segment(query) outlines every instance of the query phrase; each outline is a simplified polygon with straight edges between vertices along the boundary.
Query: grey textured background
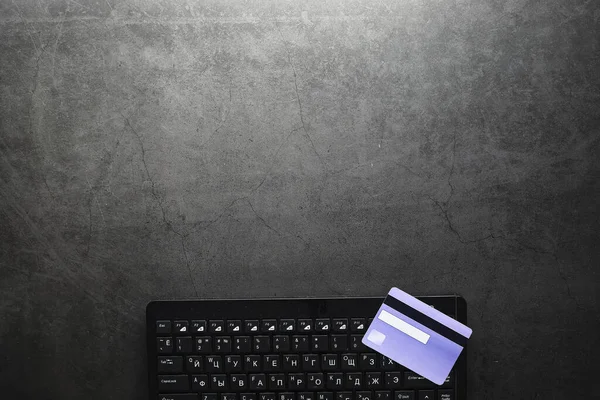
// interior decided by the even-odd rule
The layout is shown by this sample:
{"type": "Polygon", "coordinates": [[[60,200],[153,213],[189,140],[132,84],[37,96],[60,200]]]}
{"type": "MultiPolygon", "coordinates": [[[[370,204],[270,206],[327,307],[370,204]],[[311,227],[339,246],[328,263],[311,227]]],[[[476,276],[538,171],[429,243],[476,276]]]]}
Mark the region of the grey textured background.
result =
{"type": "Polygon", "coordinates": [[[470,399],[561,399],[600,396],[600,386],[594,383],[600,352],[599,246],[600,142],[600,9],[598,1],[445,0],[219,1],[1,1],[0,8],[0,383],[2,398],[75,399],[143,399],[146,393],[144,307],[151,299],[211,297],[382,295],[394,284],[414,294],[461,293],[469,303],[469,323],[475,331],[468,356],[470,399]]]}

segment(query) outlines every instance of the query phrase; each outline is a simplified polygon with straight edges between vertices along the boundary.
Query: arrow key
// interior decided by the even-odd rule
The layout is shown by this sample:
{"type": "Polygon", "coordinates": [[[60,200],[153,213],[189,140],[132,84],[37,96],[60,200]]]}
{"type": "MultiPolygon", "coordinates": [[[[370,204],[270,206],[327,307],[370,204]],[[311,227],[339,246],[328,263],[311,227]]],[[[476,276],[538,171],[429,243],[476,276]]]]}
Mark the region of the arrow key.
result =
{"type": "Polygon", "coordinates": [[[432,390],[420,390],[418,393],[418,400],[434,400],[434,391],[432,390]]]}

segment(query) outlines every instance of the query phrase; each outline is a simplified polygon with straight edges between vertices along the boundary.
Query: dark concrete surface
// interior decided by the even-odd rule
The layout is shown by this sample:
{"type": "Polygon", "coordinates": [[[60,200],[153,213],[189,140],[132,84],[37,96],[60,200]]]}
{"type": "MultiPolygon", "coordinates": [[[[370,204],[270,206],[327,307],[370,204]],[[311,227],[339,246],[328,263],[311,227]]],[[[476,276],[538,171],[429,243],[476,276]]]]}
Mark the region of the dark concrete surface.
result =
{"type": "Polygon", "coordinates": [[[382,295],[394,284],[416,295],[458,293],[467,299],[473,336],[468,356],[470,399],[572,399],[600,397],[597,375],[600,356],[599,196],[600,192],[600,9],[598,1],[446,0],[219,1],[1,0],[0,9],[0,397],[4,399],[143,399],[146,395],[144,312],[149,300],[175,298],[354,295],[382,295]]]}

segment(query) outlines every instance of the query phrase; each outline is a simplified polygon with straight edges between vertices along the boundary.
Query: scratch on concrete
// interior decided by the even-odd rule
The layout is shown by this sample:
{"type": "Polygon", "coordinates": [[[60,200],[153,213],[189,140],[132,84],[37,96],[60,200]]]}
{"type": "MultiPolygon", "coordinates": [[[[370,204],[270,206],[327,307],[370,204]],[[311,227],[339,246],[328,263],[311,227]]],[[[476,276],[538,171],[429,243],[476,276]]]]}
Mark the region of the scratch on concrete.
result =
{"type": "MultiPolygon", "coordinates": [[[[179,235],[181,240],[182,248],[185,261],[188,271],[190,279],[190,281],[193,287],[196,297],[198,297],[198,291],[194,280],[190,263],[188,257],[187,250],[185,244],[185,236],[183,235],[179,235]]],[[[176,233],[177,235],[177,232],[173,232],[176,233]]]]}

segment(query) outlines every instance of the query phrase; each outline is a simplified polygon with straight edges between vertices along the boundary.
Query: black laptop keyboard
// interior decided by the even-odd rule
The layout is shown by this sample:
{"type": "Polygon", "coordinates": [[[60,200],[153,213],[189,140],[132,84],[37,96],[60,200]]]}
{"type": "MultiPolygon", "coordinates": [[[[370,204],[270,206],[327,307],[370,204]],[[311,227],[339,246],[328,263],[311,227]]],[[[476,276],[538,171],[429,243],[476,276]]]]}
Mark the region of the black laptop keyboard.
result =
{"type": "MultiPolygon", "coordinates": [[[[367,299],[376,307],[360,307],[350,314],[337,315],[333,313],[328,317],[298,317],[296,312],[280,315],[285,308],[263,310],[256,316],[248,313],[248,304],[258,304],[262,301],[246,301],[241,312],[232,318],[215,317],[214,308],[211,316],[201,311],[204,302],[196,302],[192,308],[183,306],[184,302],[160,302],[173,314],[148,315],[149,335],[148,345],[150,370],[150,399],[166,400],[457,400],[453,371],[442,386],[438,386],[363,345],[361,340],[382,299],[367,299]]],[[[229,305],[222,316],[231,315],[233,301],[229,301],[229,305]]],[[[317,306],[313,311],[319,314],[317,306]]]]}

